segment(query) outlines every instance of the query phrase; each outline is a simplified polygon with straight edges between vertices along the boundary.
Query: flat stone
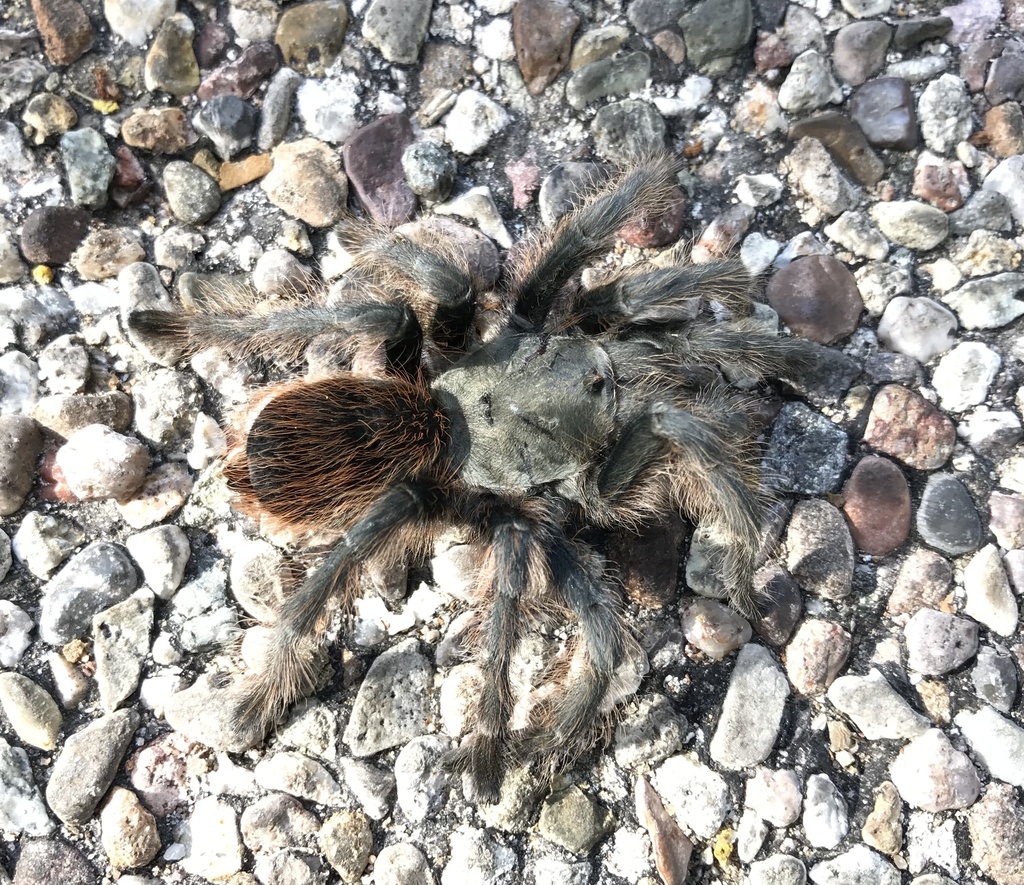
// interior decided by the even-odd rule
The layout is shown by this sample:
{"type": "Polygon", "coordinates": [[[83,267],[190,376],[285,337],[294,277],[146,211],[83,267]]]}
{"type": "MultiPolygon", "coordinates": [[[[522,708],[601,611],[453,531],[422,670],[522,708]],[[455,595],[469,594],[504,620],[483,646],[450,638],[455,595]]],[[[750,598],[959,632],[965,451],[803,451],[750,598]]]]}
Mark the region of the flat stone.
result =
{"type": "Polygon", "coordinates": [[[665,807],[645,777],[639,777],[636,784],[635,801],[637,816],[650,835],[656,867],[666,885],[683,885],[686,879],[694,847],[692,842],[665,807]]]}
{"type": "Polygon", "coordinates": [[[912,616],[904,629],[908,652],[908,664],[910,668],[925,675],[942,675],[958,668],[976,654],[978,643],[978,624],[965,618],[923,607],[912,616]]]}
{"type": "Polygon", "coordinates": [[[766,292],[767,299],[783,321],[798,335],[826,345],[850,334],[856,327],[863,305],[854,277],[839,261],[828,256],[812,256],[793,261],[775,273],[769,282],[766,292]]]}
{"type": "Polygon", "coordinates": [[[920,297],[916,298],[897,296],[892,299],[886,307],[878,327],[878,337],[882,344],[891,349],[912,357],[922,363],[927,363],[936,356],[949,350],[955,342],[958,325],[956,315],[946,307],[931,299],[920,297]]]}
{"type": "Polygon", "coordinates": [[[402,64],[414,64],[418,59],[420,48],[426,36],[430,18],[431,0],[373,0],[363,18],[362,37],[377,48],[387,61],[402,64]]]}
{"type": "Polygon", "coordinates": [[[516,58],[529,92],[534,95],[539,95],[553,82],[568,63],[572,46],[572,38],[580,21],[579,16],[565,3],[555,0],[520,0],[514,7],[512,19],[516,58]]]}
{"type": "Polygon", "coordinates": [[[731,66],[737,52],[748,44],[753,30],[753,12],[750,0],[702,0],[679,17],[679,28],[685,35],[689,62],[703,74],[712,75],[724,73],[731,66]]]}
{"type": "Polygon", "coordinates": [[[884,66],[886,53],[893,33],[890,26],[880,21],[855,21],[841,28],[836,35],[833,48],[833,63],[840,79],[852,86],[859,86],[881,70],[884,66]]]}
{"type": "Polygon", "coordinates": [[[903,79],[887,77],[866,82],[854,94],[850,103],[850,115],[863,131],[869,143],[878,147],[911,150],[916,146],[918,138],[916,113],[913,96],[908,83],[903,79]]]}
{"type": "Polygon", "coordinates": [[[875,449],[896,458],[908,466],[918,470],[934,470],[943,465],[952,453],[956,438],[956,431],[952,421],[936,407],[918,394],[899,385],[885,385],[875,396],[864,433],[864,441],[875,449]]]}
{"type": "Polygon", "coordinates": [[[914,738],[924,733],[930,727],[928,718],[914,711],[903,697],[895,691],[878,670],[872,669],[867,676],[849,674],[836,679],[828,689],[827,698],[838,710],[850,717],[868,740],[914,738]]]}
{"type": "Polygon", "coordinates": [[[909,535],[911,520],[911,505],[909,485],[902,471],[887,459],[867,455],[858,462],[843,490],[843,510],[850,523],[851,535],[859,550],[872,556],[883,557],[900,547],[909,535]]]}
{"type": "Polygon", "coordinates": [[[813,774],[807,779],[802,822],[807,841],[814,847],[829,849],[837,847],[846,836],[849,828],[848,809],[842,794],[829,777],[825,774],[813,774]]]}
{"type": "Polygon", "coordinates": [[[850,594],[854,563],[853,541],[846,522],[835,507],[823,500],[803,500],[795,507],[787,530],[786,541],[788,570],[803,588],[824,598],[841,599],[850,594]]]}
{"type": "Polygon", "coordinates": [[[10,515],[19,510],[32,487],[35,474],[35,463],[42,446],[42,438],[37,424],[30,417],[18,415],[2,415],[0,419],[0,515],[10,515]]]}
{"type": "Polygon", "coordinates": [[[96,676],[101,702],[105,710],[112,711],[121,705],[137,688],[146,656],[150,650],[150,635],[153,624],[154,597],[151,591],[145,589],[96,615],[93,620],[94,649],[97,668],[96,676]]]}
{"type": "Polygon", "coordinates": [[[917,512],[917,527],[927,545],[950,555],[959,555],[976,549],[981,539],[981,526],[979,517],[973,501],[962,483],[954,477],[947,474],[933,474],[928,480],[917,512]]]}
{"type": "Polygon", "coordinates": [[[1008,101],[985,112],[983,132],[979,134],[985,138],[992,152],[1002,159],[1024,153],[1024,115],[1018,102],[1008,101]]]}
{"type": "Polygon", "coordinates": [[[345,170],[363,206],[374,220],[388,227],[394,227],[411,219],[416,211],[418,200],[406,181],[402,163],[403,152],[413,141],[412,125],[405,115],[386,115],[356,131],[344,145],[344,162],[345,170]]]}
{"type": "Polygon", "coordinates": [[[789,136],[792,140],[808,137],[816,138],[823,143],[846,170],[865,186],[872,187],[882,178],[885,170],[884,164],[868,143],[861,128],[846,116],[838,112],[828,111],[795,123],[790,127],[789,136]]]}
{"type": "Polygon", "coordinates": [[[1001,328],[1024,314],[1024,301],[1016,299],[1024,288],[1024,273],[1000,273],[983,279],[969,281],[957,289],[942,295],[942,301],[954,310],[966,329],[990,329],[1001,328]]]}
{"type": "Polygon", "coordinates": [[[940,39],[950,32],[953,26],[953,21],[947,14],[937,16],[924,16],[917,18],[898,22],[893,43],[895,49],[902,52],[928,41],[940,39]]]}
{"type": "Polygon", "coordinates": [[[811,495],[817,495],[836,490],[846,463],[848,441],[847,435],[826,418],[801,403],[787,403],[781,410],[773,426],[765,456],[767,471],[776,487],[788,491],[811,495]]]}
{"type": "Polygon", "coordinates": [[[913,201],[876,202],[869,211],[872,217],[884,234],[891,240],[901,245],[917,250],[929,250],[942,243],[948,233],[949,222],[946,213],[936,207],[913,201]]]}
{"type": "Polygon", "coordinates": [[[644,52],[634,52],[615,58],[608,58],[592,62],[573,74],[566,86],[566,99],[573,108],[580,110],[602,98],[612,95],[622,95],[641,90],[650,75],[651,65],[650,56],[644,52]]]}

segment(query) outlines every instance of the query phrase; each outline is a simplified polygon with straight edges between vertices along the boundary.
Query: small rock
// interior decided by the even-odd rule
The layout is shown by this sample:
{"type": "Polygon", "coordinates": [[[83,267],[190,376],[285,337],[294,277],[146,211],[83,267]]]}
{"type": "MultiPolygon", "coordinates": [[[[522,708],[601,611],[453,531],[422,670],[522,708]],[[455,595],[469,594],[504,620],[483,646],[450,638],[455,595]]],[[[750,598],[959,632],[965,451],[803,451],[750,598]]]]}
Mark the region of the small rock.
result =
{"type": "Polygon", "coordinates": [[[828,599],[842,599],[850,593],[854,564],[853,541],[846,523],[837,509],[824,500],[803,500],[794,509],[787,531],[786,540],[788,570],[804,589],[828,599]]]}
{"type": "Polygon", "coordinates": [[[787,674],[795,690],[802,695],[810,697],[822,694],[834,680],[846,662],[852,645],[852,636],[837,624],[816,619],[802,621],[786,649],[785,660],[787,674]]]}
{"type": "Polygon", "coordinates": [[[136,529],[142,529],[155,524],[173,515],[181,509],[192,490],[193,482],[186,467],[178,462],[168,462],[158,466],[147,475],[142,485],[130,498],[116,501],[116,506],[119,514],[126,524],[136,529]]]}
{"type": "Polygon", "coordinates": [[[1024,115],[1018,102],[1009,101],[987,111],[984,117],[984,127],[982,135],[987,139],[990,148],[999,158],[1007,158],[1024,152],[1024,115]]]}
{"type": "Polygon", "coordinates": [[[988,544],[972,556],[964,569],[963,577],[966,594],[964,613],[983,624],[998,635],[1009,637],[1015,632],[1018,622],[1018,604],[1013,594],[997,548],[992,544],[988,544]]]}
{"type": "Polygon", "coordinates": [[[977,661],[971,673],[971,678],[977,696],[990,704],[996,709],[1004,713],[1009,713],[1017,696],[1018,682],[1016,668],[1011,657],[997,654],[993,649],[983,648],[978,651],[977,661]]]}
{"type": "Polygon", "coordinates": [[[441,876],[441,885],[461,885],[468,882],[479,882],[491,885],[509,885],[517,879],[517,858],[514,851],[501,843],[485,830],[462,826],[450,835],[449,841],[450,857],[441,876]]]}
{"type": "Polygon", "coordinates": [[[989,876],[999,885],[1013,885],[1024,880],[1024,861],[1018,848],[1024,838],[1024,806],[1017,792],[1007,785],[994,782],[987,787],[985,797],[967,812],[967,816],[971,845],[971,859],[985,875],[989,876]]]}
{"type": "Polygon", "coordinates": [[[127,266],[141,261],[145,256],[145,252],[135,232],[125,228],[110,228],[102,227],[90,231],[72,257],[70,263],[80,276],[88,280],[104,280],[116,276],[127,266]]]}
{"type": "Polygon", "coordinates": [[[810,871],[810,879],[817,885],[855,885],[860,882],[870,882],[874,885],[898,885],[902,881],[900,873],[895,866],[864,845],[856,845],[847,851],[830,860],[816,864],[810,871]]]}
{"type": "Polygon", "coordinates": [[[681,829],[644,777],[639,777],[636,784],[635,801],[637,816],[650,835],[656,867],[666,885],[683,885],[687,876],[694,847],[692,842],[681,829]]]}
{"type": "Polygon", "coordinates": [[[362,37],[377,48],[387,61],[402,64],[414,64],[418,59],[420,48],[425,38],[430,17],[431,0],[412,0],[408,2],[398,3],[393,0],[372,0],[363,20],[362,37]]]}
{"type": "Polygon", "coordinates": [[[35,464],[41,448],[42,441],[38,426],[31,418],[19,415],[0,415],[0,515],[10,515],[19,510],[32,487],[35,473],[35,464]]]}
{"type": "Polygon", "coordinates": [[[918,138],[917,121],[913,97],[909,84],[901,78],[886,77],[868,81],[854,93],[850,103],[851,118],[860,126],[869,142],[878,147],[911,150],[916,146],[918,138]]]}
{"type": "Polygon", "coordinates": [[[475,221],[482,232],[506,249],[511,247],[512,241],[495,203],[489,187],[483,186],[474,188],[444,204],[436,204],[433,208],[436,213],[444,215],[453,215],[475,221]]]}
{"type": "Polygon", "coordinates": [[[909,620],[904,629],[908,652],[908,664],[910,668],[925,675],[941,675],[956,669],[974,656],[978,645],[978,626],[965,618],[923,607],[909,620]]]}
{"type": "Polygon", "coordinates": [[[399,753],[395,765],[396,788],[398,804],[409,820],[419,822],[435,817],[443,807],[448,797],[448,776],[441,764],[444,756],[450,748],[450,742],[437,736],[426,735],[414,738],[405,745],[399,753]]]}
{"type": "Polygon", "coordinates": [[[826,345],[850,334],[856,327],[863,304],[853,276],[837,259],[826,256],[812,256],[793,261],[774,274],[767,287],[766,296],[783,321],[798,335],[826,345]]]}
{"type": "Polygon", "coordinates": [[[64,445],[57,451],[56,462],[63,474],[65,483],[79,499],[127,498],[138,489],[142,482],[149,464],[149,453],[145,446],[133,438],[116,433],[103,425],[97,424],[88,426],[72,434],[64,445]]]}
{"type": "Polygon", "coordinates": [[[926,717],[912,710],[907,702],[889,684],[881,673],[873,667],[867,676],[847,675],[837,678],[828,689],[827,697],[835,707],[851,718],[868,740],[889,739],[904,739],[916,737],[928,729],[929,721],[926,717]]]}
{"type": "Polygon", "coordinates": [[[504,107],[476,90],[468,89],[460,93],[453,107],[444,120],[445,138],[455,151],[464,154],[471,155],[483,149],[493,137],[503,130],[512,121],[504,107]]]}
{"type": "Polygon", "coordinates": [[[111,865],[118,870],[143,866],[155,858],[161,847],[161,842],[155,818],[141,803],[135,793],[120,787],[114,787],[100,813],[101,843],[111,865]]]}
{"type": "Polygon", "coordinates": [[[782,162],[796,188],[810,200],[818,216],[831,218],[853,209],[860,203],[862,198],[858,189],[842,172],[822,143],[817,138],[803,137],[798,140],[789,156],[782,162]]]}
{"type": "Polygon", "coordinates": [[[642,765],[655,765],[681,750],[687,727],[687,721],[676,712],[669,700],[662,695],[650,695],[639,699],[636,708],[626,712],[616,726],[614,737],[614,751],[617,764],[624,768],[636,768],[642,765]]]}
{"type": "Polygon", "coordinates": [[[954,749],[944,733],[934,727],[908,743],[890,766],[890,775],[902,798],[913,807],[932,812],[970,807],[977,798],[981,787],[976,770],[967,755],[954,749]]]}
{"type": "Polygon", "coordinates": [[[0,600],[0,666],[11,668],[17,666],[24,652],[30,644],[29,635],[34,627],[32,619],[20,608],[8,600],[0,600]]]}
{"type": "Polygon", "coordinates": [[[1007,232],[1013,229],[1013,217],[1008,202],[1002,194],[993,190],[982,189],[974,193],[963,207],[950,215],[950,232],[955,236],[968,236],[978,229],[1003,232],[1007,232]]]}
{"type": "Polygon", "coordinates": [[[745,47],[750,40],[753,29],[753,12],[750,0],[703,0],[682,14],[678,21],[679,28],[685,34],[688,59],[702,74],[713,75],[725,73],[731,65],[737,52],[745,47]]]}
{"type": "MultiPolygon", "coordinates": [[[[48,817],[41,793],[34,782],[28,756],[24,749],[11,745],[0,737],[0,778],[5,787],[0,803],[0,824],[6,832],[14,834],[24,833],[30,836],[43,836],[54,830],[54,822],[48,817]]],[[[24,846],[19,863],[32,864],[32,855],[38,852],[41,842],[29,842],[24,846]]],[[[48,863],[45,867],[46,877],[32,880],[41,883],[52,881],[53,869],[48,863]]],[[[90,885],[94,881],[92,877],[78,880],[83,885],[90,885]]]]}
{"type": "Polygon", "coordinates": [[[177,96],[188,96],[196,90],[200,82],[199,68],[192,46],[195,28],[188,16],[179,12],[164,19],[147,53],[144,76],[146,88],[151,92],[162,91],[177,96]]]}
{"type": "Polygon", "coordinates": [[[174,0],[106,0],[103,6],[103,14],[113,33],[136,48],[141,48],[156,31],[165,19],[174,14],[176,7],[174,0]]]}
{"type": "Polygon", "coordinates": [[[44,51],[50,62],[56,65],[68,65],[75,61],[91,48],[93,41],[92,28],[88,13],[77,0],[32,0],[31,4],[39,32],[43,39],[44,51]]]}
{"type": "Polygon", "coordinates": [[[59,265],[66,264],[87,233],[91,219],[90,215],[86,210],[76,207],[44,206],[33,211],[25,221],[19,243],[21,251],[27,261],[36,264],[59,265]]]}
{"type": "MultiPolygon", "coordinates": [[[[333,815],[325,821],[319,832],[318,839],[324,854],[331,866],[345,883],[355,883],[359,881],[368,863],[373,847],[373,835],[368,818],[359,811],[343,811],[333,815]]],[[[382,879],[375,866],[376,881],[381,883],[382,879]]],[[[378,855],[377,863],[381,862],[378,855]]]]}
{"type": "Polygon", "coordinates": [[[275,36],[275,42],[279,48],[285,63],[303,74],[320,77],[340,56],[349,21],[346,6],[339,0],[317,0],[287,8],[279,19],[275,36]]]}
{"type": "Polygon", "coordinates": [[[846,434],[826,418],[801,403],[787,403],[780,411],[772,430],[765,456],[766,472],[780,490],[810,495],[817,495],[836,489],[846,461],[848,439],[846,434]]]}
{"type": "Polygon", "coordinates": [[[599,155],[615,163],[626,164],[633,157],[663,149],[666,133],[665,121],[655,107],[644,101],[630,99],[606,105],[599,109],[593,120],[592,129],[596,150],[599,155]]]}
{"type": "Polygon", "coordinates": [[[968,329],[993,329],[1005,326],[1024,313],[1024,302],[1015,298],[1024,287],[1024,273],[998,273],[993,276],[967,282],[958,289],[944,294],[941,299],[955,311],[964,327],[968,329]]]}
{"type": "Polygon", "coordinates": [[[66,132],[61,138],[59,144],[61,157],[67,172],[72,201],[77,205],[90,209],[103,208],[107,203],[107,192],[113,178],[116,164],[103,136],[93,128],[82,128],[66,132]]]}
{"type": "Polygon", "coordinates": [[[542,805],[538,822],[538,831],[543,837],[577,855],[585,855],[609,831],[612,822],[609,812],[576,787],[571,787],[566,791],[549,796],[542,805]]]}
{"type": "Polygon", "coordinates": [[[1024,728],[996,712],[992,707],[986,705],[976,712],[963,711],[955,717],[955,722],[967,740],[975,757],[987,770],[991,777],[1017,787],[1024,787],[1024,771],[1019,764],[1024,748],[1024,728]]]}
{"type": "Polygon", "coordinates": [[[831,849],[839,845],[845,837],[849,829],[847,805],[840,792],[828,776],[824,774],[812,774],[807,780],[802,823],[807,840],[813,847],[831,849]]]}
{"type": "Polygon", "coordinates": [[[691,756],[678,755],[669,758],[656,769],[652,776],[652,783],[662,800],[673,807],[676,818],[686,822],[687,828],[700,839],[711,840],[718,831],[725,817],[729,805],[728,788],[723,777],[691,756]]]}
{"type": "Polygon", "coordinates": [[[762,861],[756,861],[750,865],[749,878],[749,885],[805,885],[807,878],[805,865],[799,858],[784,854],[777,854],[762,861]]]}
{"type": "MultiPolygon", "coordinates": [[[[865,213],[857,211],[848,211],[824,228],[824,232],[830,239],[859,256],[875,260],[885,259],[889,251],[888,241],[873,224],[865,213]]],[[[858,283],[858,291],[863,294],[863,287],[858,283]]]]}
{"type": "Polygon", "coordinates": [[[411,219],[415,213],[418,201],[406,181],[402,165],[403,152],[412,143],[414,138],[410,121],[405,115],[397,114],[382,117],[356,131],[344,145],[344,164],[346,172],[363,206],[376,222],[392,228],[411,219]]]}
{"type": "Polygon", "coordinates": [[[885,556],[900,547],[909,535],[911,520],[910,490],[903,472],[886,459],[868,455],[858,462],[843,490],[843,510],[849,522],[853,540],[861,551],[875,557],[885,556]]]}
{"type": "Polygon", "coordinates": [[[837,103],[842,100],[842,92],[838,84],[832,76],[828,61],[815,49],[809,49],[795,59],[785,80],[779,90],[778,99],[780,106],[791,113],[798,113],[814,110],[830,103],[837,103]]]}
{"type": "Polygon", "coordinates": [[[529,92],[533,95],[538,95],[546,89],[566,66],[572,46],[572,37],[580,21],[579,16],[565,3],[554,0],[520,0],[514,7],[512,20],[517,62],[529,92]]]}
{"type": "Polygon", "coordinates": [[[272,203],[288,214],[314,227],[328,227],[337,223],[345,212],[348,193],[348,183],[341,166],[340,158],[324,142],[311,138],[279,145],[272,154],[274,169],[262,180],[261,185],[272,203]]]}
{"type": "Polygon", "coordinates": [[[209,175],[193,163],[182,161],[172,161],[164,167],[163,182],[169,206],[175,217],[187,224],[201,224],[210,219],[221,206],[221,194],[216,181],[209,175]]]}
{"type": "Polygon", "coordinates": [[[896,855],[900,850],[903,843],[901,816],[902,809],[900,796],[892,781],[883,781],[875,793],[874,807],[866,819],[862,832],[862,838],[870,847],[889,855],[896,855]]]}
{"type": "Polygon", "coordinates": [[[126,144],[153,152],[172,155],[181,153],[198,140],[183,111],[179,108],[140,109],[132,113],[122,124],[121,135],[126,144]]]}
{"type": "Polygon", "coordinates": [[[428,861],[421,851],[410,843],[390,844],[380,851],[374,864],[374,876],[376,885],[435,885],[435,880],[428,861]]]}
{"type": "Polygon", "coordinates": [[[943,410],[959,412],[985,401],[990,387],[1002,363],[1000,355],[980,342],[963,342],[942,357],[933,373],[932,383],[939,395],[943,410]]]}
{"type": "Polygon", "coordinates": [[[12,729],[22,741],[30,746],[45,750],[53,750],[56,746],[56,739],[61,726],[62,718],[57,705],[46,691],[30,679],[18,673],[6,672],[0,675],[0,703],[12,729]]]}
{"type": "Polygon", "coordinates": [[[948,233],[948,218],[944,211],[932,206],[914,201],[895,201],[887,203],[883,202],[874,204],[870,210],[871,216],[884,234],[891,240],[901,245],[917,250],[929,250],[942,243],[948,233]]]}
{"type": "Polygon", "coordinates": [[[938,154],[947,154],[959,143],[967,139],[972,130],[972,107],[963,81],[955,75],[944,74],[928,84],[922,93],[918,105],[918,115],[922,136],[927,146],[938,154]]]}
{"type": "Polygon", "coordinates": [[[227,802],[215,796],[207,796],[196,802],[180,839],[187,853],[180,860],[181,867],[188,873],[211,880],[228,879],[241,870],[243,848],[239,834],[237,813],[227,802]]]}
{"type": "Polygon", "coordinates": [[[212,142],[218,156],[225,161],[231,160],[233,156],[248,147],[254,139],[257,123],[257,112],[251,104],[236,95],[229,94],[212,97],[200,110],[193,119],[196,131],[205,136],[212,142]]]}
{"type": "Polygon", "coordinates": [[[1008,205],[1015,221],[1019,225],[1024,224],[1024,156],[1018,155],[1001,161],[997,167],[986,177],[982,186],[985,192],[1000,194],[1008,205]]]}
{"type": "Polygon", "coordinates": [[[207,101],[219,96],[232,96],[242,99],[250,98],[264,80],[276,71],[279,65],[277,52],[271,43],[265,42],[257,42],[247,47],[232,61],[216,69],[202,82],[195,94],[200,100],[207,101]]]}
{"type": "Polygon", "coordinates": [[[624,95],[641,90],[650,75],[651,65],[650,56],[644,52],[633,52],[617,58],[608,58],[592,62],[579,70],[571,77],[566,87],[566,99],[573,108],[580,110],[602,98],[612,95],[624,95]]]}
{"type": "Polygon", "coordinates": [[[918,394],[899,385],[886,385],[876,395],[872,404],[864,434],[864,441],[877,450],[894,457],[908,466],[918,470],[934,470],[943,465],[952,453],[956,438],[955,428],[952,422],[933,405],[918,394]]]}
{"type": "Polygon", "coordinates": [[[342,791],[340,786],[323,765],[301,754],[292,752],[278,752],[261,760],[254,769],[255,781],[267,790],[276,790],[317,804],[330,806],[338,804],[342,796],[342,791]]]}
{"type": "Polygon", "coordinates": [[[900,296],[892,299],[882,316],[878,329],[879,340],[887,347],[913,357],[924,364],[936,356],[949,350],[955,340],[955,333],[958,327],[956,316],[948,309],[928,298],[912,298],[900,296]]]}
{"type": "Polygon", "coordinates": [[[892,35],[891,27],[880,21],[856,21],[841,28],[836,35],[833,48],[833,63],[840,79],[852,86],[859,86],[881,70],[885,62],[885,57],[892,35]]]}
{"type": "Polygon", "coordinates": [[[153,624],[153,594],[146,589],[96,615],[93,620],[94,651],[96,659],[96,678],[103,707],[108,711],[114,710],[133,693],[138,685],[143,663],[150,650],[150,635],[153,624]]]}
{"type": "Polygon", "coordinates": [[[682,616],[682,628],[688,642],[696,646],[714,660],[721,660],[748,642],[752,634],[752,628],[748,621],[724,605],[709,599],[700,599],[688,606],[682,616]]]}

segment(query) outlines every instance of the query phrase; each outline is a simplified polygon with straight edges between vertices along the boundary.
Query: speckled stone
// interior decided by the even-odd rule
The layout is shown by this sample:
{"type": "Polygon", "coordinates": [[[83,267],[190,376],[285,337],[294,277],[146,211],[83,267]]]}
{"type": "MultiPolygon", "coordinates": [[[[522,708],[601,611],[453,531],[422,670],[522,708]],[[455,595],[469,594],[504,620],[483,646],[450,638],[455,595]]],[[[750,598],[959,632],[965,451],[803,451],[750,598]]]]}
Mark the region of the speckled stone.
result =
{"type": "Polygon", "coordinates": [[[340,158],[327,144],[316,139],[308,138],[282,144],[273,151],[274,168],[260,183],[271,202],[287,213],[315,227],[327,227],[337,223],[345,211],[348,192],[348,181],[342,169],[340,158]]]}
{"type": "Polygon", "coordinates": [[[912,551],[904,560],[888,603],[887,612],[892,616],[912,614],[922,607],[937,609],[948,607],[950,589],[953,576],[952,566],[947,559],[928,549],[919,548],[912,551]]]}
{"type": "Polygon", "coordinates": [[[335,62],[341,53],[348,24],[348,12],[342,0],[315,0],[286,8],[278,22],[275,39],[286,64],[307,75],[320,76],[335,62]]]}
{"type": "Polygon", "coordinates": [[[372,0],[363,20],[362,37],[376,47],[388,61],[403,64],[414,64],[418,59],[420,48],[426,36],[432,4],[430,0],[372,0]]]}
{"type": "Polygon", "coordinates": [[[208,220],[217,212],[221,203],[221,194],[216,181],[209,175],[193,163],[178,160],[168,163],[164,170],[163,182],[169,206],[175,217],[188,224],[200,224],[208,220]]]}
{"type": "Polygon", "coordinates": [[[731,65],[737,52],[746,46],[751,37],[753,28],[753,12],[750,0],[702,0],[684,13],[679,20],[679,28],[685,34],[688,61],[703,74],[712,75],[724,73],[731,65]]]}
{"type": "Polygon", "coordinates": [[[846,463],[848,440],[847,434],[822,415],[813,411],[802,403],[787,403],[780,411],[772,430],[765,456],[765,462],[772,484],[782,490],[811,495],[817,495],[836,490],[846,463]]]}
{"type": "Polygon", "coordinates": [[[252,96],[263,81],[278,69],[279,63],[277,52],[271,43],[261,41],[246,47],[236,59],[221,66],[208,75],[202,82],[196,91],[196,96],[204,102],[219,96],[231,95],[241,99],[247,99],[252,96]]]}
{"type": "Polygon", "coordinates": [[[876,395],[872,404],[864,434],[864,441],[873,448],[896,458],[908,466],[918,470],[934,470],[943,465],[952,453],[956,440],[956,430],[951,420],[936,407],[917,393],[899,385],[885,385],[876,395]]]}
{"type": "Polygon", "coordinates": [[[858,86],[880,71],[884,65],[886,52],[892,37],[892,28],[882,21],[856,21],[841,28],[836,35],[833,48],[833,62],[836,72],[843,81],[852,86],[858,86]]]}
{"type": "Polygon", "coordinates": [[[92,27],[88,14],[80,2],[76,0],[32,0],[31,6],[43,42],[45,55],[54,65],[68,65],[75,61],[91,48],[93,41],[92,27]]]}
{"type": "Polygon", "coordinates": [[[623,101],[607,104],[598,111],[592,123],[592,130],[596,150],[599,155],[615,163],[627,163],[633,157],[664,149],[666,126],[664,119],[654,106],[646,101],[628,99],[623,101]]]}
{"type": "Polygon", "coordinates": [[[984,797],[966,813],[971,843],[971,859],[985,875],[990,876],[997,885],[1017,885],[1024,880],[1024,857],[1018,847],[1024,843],[1024,805],[1019,796],[1019,792],[1008,785],[993,781],[988,786],[984,797]]]}
{"type": "Polygon", "coordinates": [[[191,19],[182,12],[165,19],[154,38],[146,58],[145,73],[145,86],[150,91],[162,91],[177,96],[189,95],[195,91],[200,83],[199,68],[192,46],[195,29],[191,19]]]}
{"type": "Polygon", "coordinates": [[[45,206],[34,210],[24,222],[19,245],[26,260],[34,264],[58,265],[66,263],[87,233],[92,218],[86,210],[77,207],[45,206]]]}
{"type": "Polygon", "coordinates": [[[941,675],[952,671],[975,656],[978,645],[978,624],[965,618],[923,607],[910,618],[904,629],[908,653],[908,664],[910,668],[925,675],[941,675]]]}
{"type": "Polygon", "coordinates": [[[827,599],[842,599],[851,592],[854,563],[854,545],[847,524],[838,510],[828,502],[820,499],[800,501],[794,509],[786,534],[787,568],[803,589],[827,599]]]}
{"type": "Polygon", "coordinates": [[[926,544],[950,555],[959,555],[976,549],[981,540],[981,526],[979,517],[973,501],[963,484],[954,477],[947,474],[934,474],[928,479],[917,514],[917,528],[926,544]]]}
{"type": "Polygon", "coordinates": [[[896,296],[886,306],[878,327],[878,336],[881,343],[890,349],[914,358],[921,363],[925,363],[950,349],[956,341],[956,333],[958,326],[956,315],[946,307],[929,298],[896,296]]]}

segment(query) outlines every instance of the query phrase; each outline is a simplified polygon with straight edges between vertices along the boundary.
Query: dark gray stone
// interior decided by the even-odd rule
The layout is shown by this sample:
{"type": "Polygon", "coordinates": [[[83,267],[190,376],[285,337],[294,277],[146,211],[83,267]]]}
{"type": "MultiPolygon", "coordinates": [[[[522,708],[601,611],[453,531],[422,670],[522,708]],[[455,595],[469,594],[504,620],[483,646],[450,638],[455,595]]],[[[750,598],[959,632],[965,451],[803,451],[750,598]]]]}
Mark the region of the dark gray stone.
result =
{"type": "Polygon", "coordinates": [[[837,489],[846,462],[848,443],[847,434],[826,418],[801,403],[787,403],[780,412],[773,427],[765,457],[765,470],[768,482],[781,491],[812,495],[820,495],[837,489]]]}
{"type": "Polygon", "coordinates": [[[900,78],[881,78],[864,83],[851,98],[850,109],[852,118],[861,128],[869,142],[877,147],[911,150],[917,144],[918,138],[917,120],[913,94],[907,81],[900,78]]]}
{"type": "Polygon", "coordinates": [[[955,556],[975,550],[981,542],[981,522],[975,505],[964,485],[954,477],[947,474],[933,474],[928,480],[917,513],[917,529],[926,544],[944,553],[955,556]]]}

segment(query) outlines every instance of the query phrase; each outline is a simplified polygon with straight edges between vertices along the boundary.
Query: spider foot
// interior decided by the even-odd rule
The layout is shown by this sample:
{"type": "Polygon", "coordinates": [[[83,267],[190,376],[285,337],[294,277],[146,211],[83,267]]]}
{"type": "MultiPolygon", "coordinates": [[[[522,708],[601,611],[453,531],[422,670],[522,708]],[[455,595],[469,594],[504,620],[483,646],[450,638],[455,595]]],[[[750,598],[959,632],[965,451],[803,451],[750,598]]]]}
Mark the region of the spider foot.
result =
{"type": "Polygon", "coordinates": [[[504,774],[506,753],[499,738],[477,732],[466,737],[458,748],[452,751],[447,757],[444,764],[449,771],[466,776],[465,781],[468,782],[467,798],[480,804],[496,804],[500,799],[502,782],[504,774]]]}

